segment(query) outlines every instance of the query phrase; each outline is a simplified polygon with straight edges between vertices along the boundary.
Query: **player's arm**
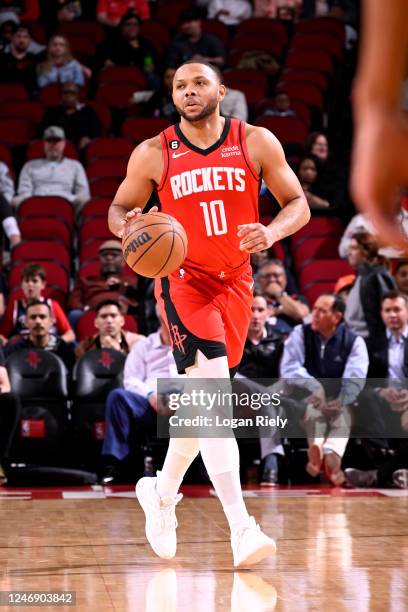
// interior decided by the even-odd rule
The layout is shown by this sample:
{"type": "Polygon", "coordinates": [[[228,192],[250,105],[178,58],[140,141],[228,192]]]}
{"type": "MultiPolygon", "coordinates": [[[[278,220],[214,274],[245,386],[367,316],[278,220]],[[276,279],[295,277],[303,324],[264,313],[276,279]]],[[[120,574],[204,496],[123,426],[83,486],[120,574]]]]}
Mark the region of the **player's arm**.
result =
{"type": "MultiPolygon", "coordinates": [[[[133,151],[128,164],[126,177],[119,187],[109,210],[108,221],[109,227],[112,232],[119,237],[121,237],[126,223],[133,217],[141,213],[147,202],[154,188],[160,181],[163,165],[160,137],[156,137],[143,142],[133,151]]],[[[158,210],[155,206],[153,210],[158,210]]]]}
{"type": "Polygon", "coordinates": [[[243,225],[239,226],[238,236],[242,238],[240,248],[252,253],[267,249],[276,242],[294,233],[306,224],[310,218],[310,210],[303,190],[295,174],[287,163],[282,147],[279,142],[270,131],[260,127],[248,126],[247,137],[248,151],[253,165],[281,206],[281,210],[269,225],[265,226],[259,223],[243,225]]]}

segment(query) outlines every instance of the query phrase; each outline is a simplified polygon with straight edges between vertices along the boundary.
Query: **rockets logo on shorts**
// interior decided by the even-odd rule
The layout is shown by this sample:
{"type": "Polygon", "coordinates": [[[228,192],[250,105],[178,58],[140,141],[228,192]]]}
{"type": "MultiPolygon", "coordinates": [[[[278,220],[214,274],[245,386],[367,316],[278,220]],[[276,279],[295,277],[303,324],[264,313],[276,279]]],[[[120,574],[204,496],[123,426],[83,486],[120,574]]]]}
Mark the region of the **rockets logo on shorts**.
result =
{"type": "Polygon", "coordinates": [[[180,352],[185,353],[184,344],[185,339],[186,341],[187,335],[188,334],[180,334],[178,327],[178,325],[171,323],[170,328],[171,333],[173,342],[173,344],[180,352]]]}

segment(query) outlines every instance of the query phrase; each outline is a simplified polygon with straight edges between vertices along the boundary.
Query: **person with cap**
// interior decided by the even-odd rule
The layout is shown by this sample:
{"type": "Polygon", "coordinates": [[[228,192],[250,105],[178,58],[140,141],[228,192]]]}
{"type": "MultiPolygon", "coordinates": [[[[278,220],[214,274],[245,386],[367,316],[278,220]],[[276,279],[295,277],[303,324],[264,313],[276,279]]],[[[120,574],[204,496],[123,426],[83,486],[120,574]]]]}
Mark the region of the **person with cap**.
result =
{"type": "Polygon", "coordinates": [[[24,200],[33,196],[58,196],[66,199],[72,203],[77,214],[90,196],[89,184],[83,166],[79,161],[65,157],[64,153],[66,142],[64,130],[58,126],[48,126],[43,133],[44,149],[44,157],[26,162],[22,168],[19,180],[17,196],[12,200],[17,207],[24,200]]]}
{"type": "Polygon", "coordinates": [[[348,296],[354,283],[356,276],[355,274],[350,274],[339,277],[335,284],[334,289],[334,293],[340,297],[346,302],[348,296]]]}
{"type": "Polygon", "coordinates": [[[177,67],[189,60],[195,60],[198,62],[208,62],[220,68],[224,67],[226,53],[222,41],[215,35],[211,33],[202,31],[201,13],[197,8],[184,10],[180,15],[180,33],[173,40],[170,45],[167,56],[167,66],[177,67]]]}
{"type": "Polygon", "coordinates": [[[84,312],[95,307],[102,301],[108,299],[116,300],[121,306],[124,313],[136,314],[138,292],[137,287],[138,280],[136,275],[124,265],[121,242],[113,239],[103,242],[99,248],[99,259],[100,267],[99,274],[87,276],[86,278],[78,277],[68,303],[70,324],[75,328],[77,322],[84,312]]]}

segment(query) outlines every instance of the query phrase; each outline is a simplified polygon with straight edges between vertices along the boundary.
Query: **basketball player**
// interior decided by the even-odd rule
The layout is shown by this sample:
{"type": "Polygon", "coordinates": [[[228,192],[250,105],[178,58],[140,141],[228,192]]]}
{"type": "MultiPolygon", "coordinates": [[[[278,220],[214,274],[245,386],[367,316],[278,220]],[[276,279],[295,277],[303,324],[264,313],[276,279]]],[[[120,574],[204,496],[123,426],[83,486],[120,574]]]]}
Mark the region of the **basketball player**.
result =
{"type": "MultiPolygon", "coordinates": [[[[156,282],[156,296],[169,329],[178,372],[193,378],[227,379],[240,363],[251,314],[253,284],[249,262],[249,254],[263,250],[302,227],[310,218],[309,208],[298,180],[287,164],[280,144],[268,130],[220,116],[219,106],[226,93],[219,70],[204,62],[189,61],[177,69],[173,83],[173,100],[181,119],[179,124],[169,127],[159,135],[140,144],[130,158],[127,175],[117,192],[109,212],[109,225],[114,235],[122,236],[125,224],[141,213],[153,189],[157,188],[163,211],[177,218],[187,231],[188,252],[182,269],[156,282]],[[261,175],[283,208],[268,227],[258,223],[258,189],[261,175]]],[[[182,497],[178,491],[185,473],[199,451],[224,510],[231,530],[231,542],[235,567],[249,565],[275,553],[275,542],[264,534],[248,514],[242,496],[239,473],[239,451],[234,436],[227,438],[171,438],[163,467],[156,478],[143,478],[137,483],[136,494],[146,515],[146,536],[154,551],[162,558],[172,558],[176,551],[176,528],[175,507],[182,497]]]]}
{"type": "Polygon", "coordinates": [[[354,109],[356,132],[354,143],[352,177],[351,185],[354,198],[359,208],[368,213],[377,227],[383,243],[407,250],[408,244],[395,220],[400,200],[398,192],[400,188],[408,188],[408,136],[407,115],[401,112],[402,88],[403,82],[407,77],[408,43],[408,0],[393,0],[389,2],[382,0],[365,0],[364,4],[362,41],[359,64],[354,92],[354,109]]]}

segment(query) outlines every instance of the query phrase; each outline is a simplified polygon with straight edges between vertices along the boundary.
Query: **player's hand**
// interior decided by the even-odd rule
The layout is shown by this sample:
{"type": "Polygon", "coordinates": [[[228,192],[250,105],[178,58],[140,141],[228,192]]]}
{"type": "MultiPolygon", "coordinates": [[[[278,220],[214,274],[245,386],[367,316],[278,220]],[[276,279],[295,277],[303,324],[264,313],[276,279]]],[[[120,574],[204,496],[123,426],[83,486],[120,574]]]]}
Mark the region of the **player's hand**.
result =
{"type": "Polygon", "coordinates": [[[400,189],[408,186],[408,165],[407,161],[408,141],[408,129],[407,120],[402,113],[378,109],[368,109],[363,105],[356,104],[357,116],[357,130],[354,142],[351,187],[353,198],[362,212],[368,213],[376,228],[380,243],[403,249],[407,254],[408,250],[408,238],[402,234],[396,215],[399,211],[400,189]]]}
{"type": "Polygon", "coordinates": [[[270,248],[275,241],[274,237],[270,229],[261,223],[252,223],[248,224],[239,225],[237,235],[238,237],[242,238],[239,247],[240,249],[249,253],[255,253],[270,248]]]}
{"type": "MultiPolygon", "coordinates": [[[[125,216],[121,221],[122,229],[119,230],[118,235],[119,239],[123,237],[127,224],[142,215],[143,213],[142,209],[139,206],[127,212],[125,216]]],[[[158,206],[154,206],[147,212],[158,212],[158,206]]]]}

